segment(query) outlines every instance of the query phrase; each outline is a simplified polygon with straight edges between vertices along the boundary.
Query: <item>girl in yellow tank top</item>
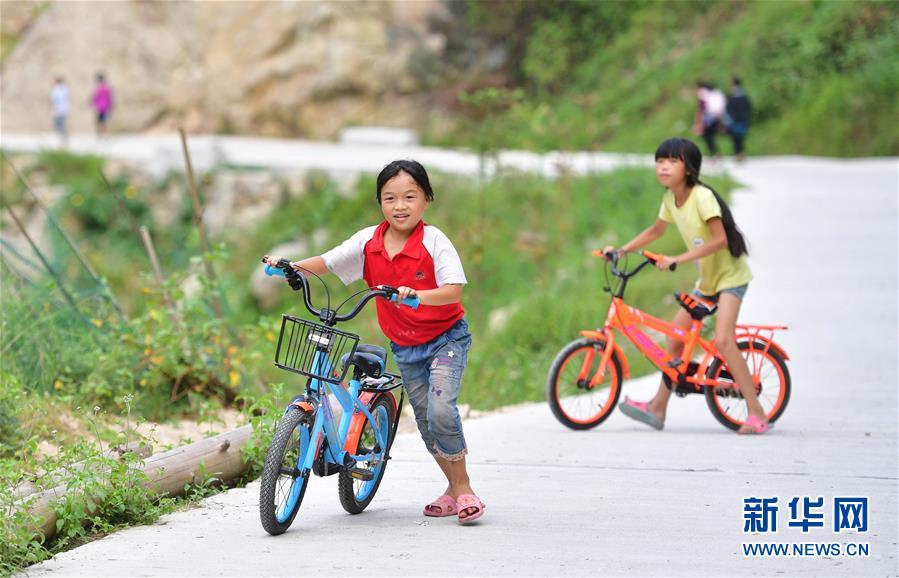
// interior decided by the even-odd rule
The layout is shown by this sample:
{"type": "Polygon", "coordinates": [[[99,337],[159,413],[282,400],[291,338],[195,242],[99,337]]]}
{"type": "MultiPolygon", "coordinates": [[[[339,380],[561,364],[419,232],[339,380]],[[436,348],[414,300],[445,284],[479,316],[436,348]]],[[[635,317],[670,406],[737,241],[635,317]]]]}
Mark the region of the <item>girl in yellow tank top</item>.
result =
{"type": "MultiPolygon", "coordinates": [[[[747,246],[728,206],[714,190],[700,181],[701,153],[698,147],[688,139],[673,138],[662,142],[655,154],[657,179],[666,188],[657,221],[619,249],[620,253],[636,251],[662,236],[671,222],[676,225],[687,247],[686,251],[676,256],[665,256],[657,262],[658,268],[666,272],[672,263],[680,264],[698,260],[700,273],[694,293],[718,304],[715,328],[715,344],[731,371],[746,401],[749,417],[737,433],[744,434],[763,434],[771,427],[760,403],[746,362],[736,344],[735,330],[741,304],[752,276],[746,260],[747,246]]],[[[628,406],[626,414],[659,429],[663,427],[671,392],[662,382],[655,396],[647,404],[626,399],[621,405],[628,406]]],[[[687,329],[691,322],[690,314],[681,308],[672,322],[687,329]]],[[[683,342],[668,341],[668,352],[675,358],[681,354],[683,342]]],[[[616,249],[607,246],[606,251],[616,249]]]]}

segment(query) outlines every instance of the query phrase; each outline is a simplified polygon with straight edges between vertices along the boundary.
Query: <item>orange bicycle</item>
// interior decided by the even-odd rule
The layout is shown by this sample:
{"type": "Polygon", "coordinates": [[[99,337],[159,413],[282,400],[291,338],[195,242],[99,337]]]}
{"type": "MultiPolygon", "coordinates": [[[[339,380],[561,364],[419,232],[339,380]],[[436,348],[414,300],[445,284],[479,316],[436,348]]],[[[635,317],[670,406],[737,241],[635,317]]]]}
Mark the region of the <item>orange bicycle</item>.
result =
{"type": "MultiPolygon", "coordinates": [[[[593,255],[606,258],[618,283],[616,289],[607,288],[613,295],[604,328],[579,332],[582,337],[565,346],[558,354],[549,370],[546,389],[548,401],[554,415],[563,424],[572,429],[588,429],[597,426],[609,417],[617,404],[623,380],[630,376],[628,361],[616,339],[616,333],[622,334],[662,372],[666,386],[678,395],[704,394],[710,411],[722,425],[737,431],[747,418],[747,409],[742,394],[714,344],[700,336],[704,318],[715,313],[717,305],[685,293],[676,294],[677,302],[691,314],[692,322],[688,329],[656,318],[625,303],[623,297],[628,281],[648,265],[654,264],[661,256],[643,250],[644,261],[629,273],[618,269],[618,253],[605,254],[594,250],[593,255]],[[674,358],[640,328],[646,327],[685,344],[681,358],[674,358]]],[[[746,360],[761,403],[770,422],[774,423],[784,412],[790,397],[791,379],[786,363],[788,355],[773,339],[775,332],[788,327],[768,325],[736,325],[736,341],[746,360]]]]}

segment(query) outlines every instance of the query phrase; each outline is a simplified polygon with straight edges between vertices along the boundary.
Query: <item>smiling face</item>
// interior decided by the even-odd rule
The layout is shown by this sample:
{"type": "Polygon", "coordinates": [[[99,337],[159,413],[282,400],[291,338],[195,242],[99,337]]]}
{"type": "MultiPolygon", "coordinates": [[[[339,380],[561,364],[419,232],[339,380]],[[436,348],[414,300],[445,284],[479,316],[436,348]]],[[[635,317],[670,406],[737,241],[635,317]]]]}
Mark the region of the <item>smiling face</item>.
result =
{"type": "Polygon", "coordinates": [[[687,172],[685,162],[678,158],[658,158],[656,161],[656,172],[657,180],[665,187],[669,189],[678,187],[687,181],[687,172]]]}
{"type": "Polygon", "coordinates": [[[400,233],[410,233],[420,222],[425,211],[429,205],[425,193],[412,177],[405,171],[401,171],[383,185],[380,192],[380,201],[382,212],[390,227],[400,233]]]}

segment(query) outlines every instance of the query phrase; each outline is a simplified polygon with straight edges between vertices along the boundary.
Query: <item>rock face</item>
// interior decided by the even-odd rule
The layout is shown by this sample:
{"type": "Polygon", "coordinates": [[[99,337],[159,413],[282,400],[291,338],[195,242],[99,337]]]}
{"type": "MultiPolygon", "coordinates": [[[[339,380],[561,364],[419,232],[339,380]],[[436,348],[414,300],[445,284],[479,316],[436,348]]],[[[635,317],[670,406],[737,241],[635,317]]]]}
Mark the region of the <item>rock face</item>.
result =
{"type": "MultiPolygon", "coordinates": [[[[180,125],[193,132],[231,132],[332,139],[346,125],[416,126],[435,112],[420,93],[425,81],[408,72],[410,59],[419,62],[441,57],[445,39],[429,32],[429,19],[447,17],[440,0],[343,2],[143,2],[52,2],[24,29],[12,53],[3,61],[1,90],[3,131],[51,130],[49,95],[55,75],[67,77],[71,95],[70,130],[91,131],[94,123],[89,103],[96,72],[104,72],[114,91],[115,105],[109,125],[117,131],[168,130],[180,125]]],[[[4,10],[17,3],[4,1],[4,10]]]]}

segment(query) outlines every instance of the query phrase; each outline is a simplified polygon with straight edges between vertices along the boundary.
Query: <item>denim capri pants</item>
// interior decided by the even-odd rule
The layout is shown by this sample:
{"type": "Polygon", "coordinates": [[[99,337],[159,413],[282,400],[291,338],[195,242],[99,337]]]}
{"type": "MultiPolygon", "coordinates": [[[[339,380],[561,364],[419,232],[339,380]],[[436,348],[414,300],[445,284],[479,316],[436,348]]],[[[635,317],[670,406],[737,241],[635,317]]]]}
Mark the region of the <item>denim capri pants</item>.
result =
{"type": "Polygon", "coordinates": [[[448,330],[431,341],[424,344],[413,346],[401,346],[391,342],[391,348],[403,379],[421,436],[429,452],[450,461],[462,460],[467,453],[457,401],[471,343],[471,337],[466,320],[462,318],[448,330]]]}
{"type": "Polygon", "coordinates": [[[723,293],[729,293],[735,296],[740,300],[743,300],[748,289],[748,284],[744,284],[736,287],[724,289],[714,295],[707,295],[695,290],[692,293],[700,298],[717,303],[722,292],[723,293]]]}

